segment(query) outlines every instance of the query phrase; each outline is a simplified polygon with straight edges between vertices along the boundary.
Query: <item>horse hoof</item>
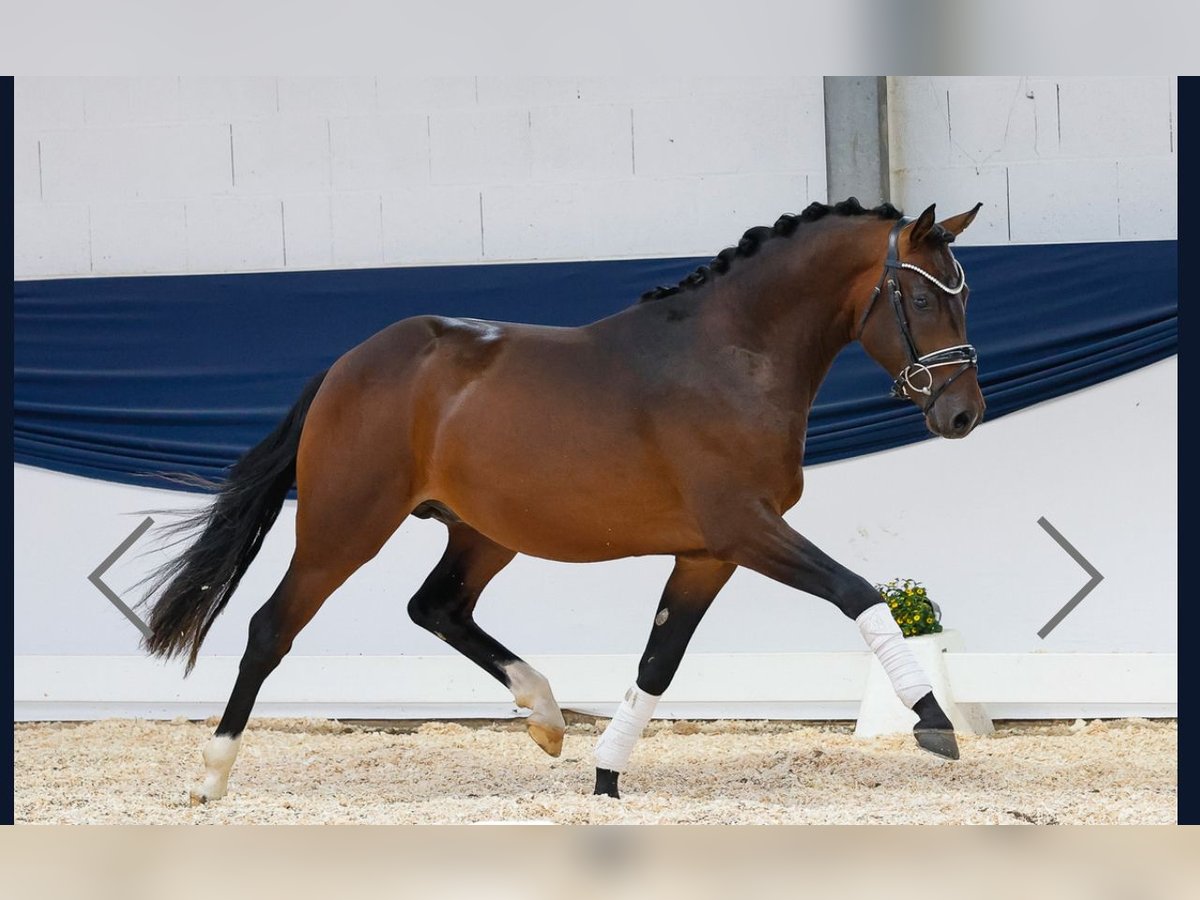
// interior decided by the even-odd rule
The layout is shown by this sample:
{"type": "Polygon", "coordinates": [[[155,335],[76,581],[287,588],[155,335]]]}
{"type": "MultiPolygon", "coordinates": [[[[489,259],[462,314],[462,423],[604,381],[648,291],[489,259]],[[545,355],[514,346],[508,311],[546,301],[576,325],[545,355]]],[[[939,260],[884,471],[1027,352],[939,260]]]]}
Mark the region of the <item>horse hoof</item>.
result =
{"type": "Polygon", "coordinates": [[[612,770],[597,768],[596,773],[596,781],[593,795],[598,796],[608,796],[616,799],[620,799],[618,788],[619,773],[612,770]]]}
{"type": "Polygon", "coordinates": [[[527,733],[542,750],[552,757],[561,756],[565,727],[560,728],[541,723],[527,722],[527,733]]]}
{"type": "Polygon", "coordinates": [[[960,757],[957,742],[953,730],[941,729],[922,729],[913,731],[919,747],[941,758],[957,761],[960,757]]]}
{"type": "Polygon", "coordinates": [[[224,796],[224,791],[217,792],[207,790],[202,787],[190,789],[189,795],[190,805],[196,806],[220,799],[224,796]]]}
{"type": "Polygon", "coordinates": [[[195,806],[218,800],[224,797],[227,792],[227,781],[210,776],[205,779],[203,783],[191,789],[189,795],[191,805],[195,806]]]}

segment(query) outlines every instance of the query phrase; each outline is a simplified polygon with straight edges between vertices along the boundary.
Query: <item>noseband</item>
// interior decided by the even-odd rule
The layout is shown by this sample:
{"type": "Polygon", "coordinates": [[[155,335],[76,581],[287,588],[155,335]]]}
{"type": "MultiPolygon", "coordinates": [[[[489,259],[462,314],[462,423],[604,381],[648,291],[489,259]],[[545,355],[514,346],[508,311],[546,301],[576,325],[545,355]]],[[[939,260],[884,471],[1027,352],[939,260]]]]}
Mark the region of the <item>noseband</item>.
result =
{"type": "Polygon", "coordinates": [[[902,336],[908,363],[895,378],[891,393],[897,399],[909,399],[915,394],[928,398],[921,407],[923,413],[928,413],[942,393],[960,376],[972,368],[977,368],[977,352],[971,344],[956,345],[920,355],[916,347],[904,310],[898,278],[892,274],[893,270],[907,269],[918,273],[949,295],[958,295],[966,288],[965,274],[958,260],[953,260],[959,278],[957,287],[948,286],[928,272],[910,263],[899,260],[898,239],[901,229],[912,220],[908,218],[900,218],[889,232],[887,254],[883,272],[859,324],[858,333],[860,338],[878,297],[886,290],[902,336]],[[933,390],[933,368],[958,365],[958,369],[935,390],[933,390]]]}

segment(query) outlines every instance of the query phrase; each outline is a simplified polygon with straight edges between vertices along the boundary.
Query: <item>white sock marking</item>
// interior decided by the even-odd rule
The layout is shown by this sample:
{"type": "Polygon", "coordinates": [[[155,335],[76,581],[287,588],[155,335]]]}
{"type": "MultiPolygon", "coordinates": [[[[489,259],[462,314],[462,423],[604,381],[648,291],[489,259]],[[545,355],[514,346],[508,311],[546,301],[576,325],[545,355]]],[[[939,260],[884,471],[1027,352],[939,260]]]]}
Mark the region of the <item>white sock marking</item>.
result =
{"type": "Polygon", "coordinates": [[[240,747],[241,735],[233,738],[222,735],[214,735],[204,749],[203,756],[206,768],[205,778],[201,787],[192,794],[199,799],[208,800],[219,799],[225,795],[230,772],[240,747]]]}
{"type": "Polygon", "coordinates": [[[530,720],[539,724],[547,725],[558,731],[565,730],[565,721],[550,688],[548,680],[540,673],[527,664],[519,661],[505,665],[504,670],[517,705],[531,710],[530,720]]]}

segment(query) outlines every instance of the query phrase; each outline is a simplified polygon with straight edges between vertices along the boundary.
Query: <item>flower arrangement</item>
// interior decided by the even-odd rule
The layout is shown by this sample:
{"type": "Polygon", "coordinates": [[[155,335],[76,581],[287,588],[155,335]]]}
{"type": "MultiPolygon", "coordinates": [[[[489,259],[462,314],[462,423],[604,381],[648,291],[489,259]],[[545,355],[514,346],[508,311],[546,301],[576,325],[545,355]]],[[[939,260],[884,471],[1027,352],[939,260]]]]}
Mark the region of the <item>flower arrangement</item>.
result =
{"type": "Polygon", "coordinates": [[[926,634],[940,633],[943,629],[940,622],[940,610],[929,598],[923,585],[912,579],[902,579],[896,578],[884,584],[874,586],[886,603],[905,637],[926,634]]]}

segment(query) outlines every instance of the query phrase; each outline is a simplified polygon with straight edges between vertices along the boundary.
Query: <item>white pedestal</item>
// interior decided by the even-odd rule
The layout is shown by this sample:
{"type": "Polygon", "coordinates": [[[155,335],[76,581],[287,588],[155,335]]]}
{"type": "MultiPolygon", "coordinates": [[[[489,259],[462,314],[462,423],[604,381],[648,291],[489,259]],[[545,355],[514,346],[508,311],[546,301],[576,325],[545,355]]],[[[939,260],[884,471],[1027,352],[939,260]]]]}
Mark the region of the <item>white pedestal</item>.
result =
{"type": "MultiPolygon", "coordinates": [[[[937,634],[915,636],[905,639],[929,678],[935,697],[959,733],[983,735],[993,733],[993,724],[982,704],[956,704],[942,657],[945,652],[960,652],[964,649],[960,633],[952,628],[937,634]]],[[[872,657],[854,734],[858,737],[870,737],[889,734],[910,733],[918,717],[899,700],[881,664],[872,657]]]]}

